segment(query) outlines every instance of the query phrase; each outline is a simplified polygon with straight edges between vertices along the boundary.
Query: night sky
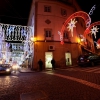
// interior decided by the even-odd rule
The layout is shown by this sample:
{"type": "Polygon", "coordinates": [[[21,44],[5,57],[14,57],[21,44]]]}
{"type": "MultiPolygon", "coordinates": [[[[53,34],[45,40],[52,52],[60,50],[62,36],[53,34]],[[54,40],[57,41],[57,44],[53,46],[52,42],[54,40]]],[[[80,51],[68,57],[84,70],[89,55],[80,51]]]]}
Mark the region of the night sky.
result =
{"type": "Polygon", "coordinates": [[[26,27],[28,19],[30,11],[31,5],[32,0],[0,0],[0,23],[8,24],[21,25],[25,25],[26,27]]]}

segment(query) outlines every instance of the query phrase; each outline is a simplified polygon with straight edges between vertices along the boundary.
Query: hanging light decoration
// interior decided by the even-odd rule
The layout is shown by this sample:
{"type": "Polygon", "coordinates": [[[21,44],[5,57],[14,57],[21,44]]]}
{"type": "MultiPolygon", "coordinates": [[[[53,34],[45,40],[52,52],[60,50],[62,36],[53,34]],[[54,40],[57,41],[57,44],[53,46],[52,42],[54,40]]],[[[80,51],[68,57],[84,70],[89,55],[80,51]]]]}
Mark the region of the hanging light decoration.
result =
{"type": "Polygon", "coordinates": [[[93,28],[91,30],[91,34],[94,34],[95,39],[96,37],[96,33],[97,33],[99,28],[96,27],[98,26],[93,26],[93,28]]]}
{"type": "Polygon", "coordinates": [[[68,24],[68,27],[66,27],[70,30],[68,31],[71,31],[72,38],[73,36],[73,28],[77,26],[74,25],[78,22],[74,20],[76,19],[74,19],[72,20],[71,18],[71,20],[68,24]]]}

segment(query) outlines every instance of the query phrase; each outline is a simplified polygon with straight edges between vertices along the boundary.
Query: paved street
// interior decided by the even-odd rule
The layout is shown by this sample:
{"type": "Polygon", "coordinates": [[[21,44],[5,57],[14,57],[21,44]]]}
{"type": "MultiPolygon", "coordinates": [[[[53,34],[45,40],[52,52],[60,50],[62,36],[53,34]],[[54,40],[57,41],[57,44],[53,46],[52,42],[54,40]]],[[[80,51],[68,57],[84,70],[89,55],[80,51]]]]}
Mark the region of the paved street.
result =
{"type": "Polygon", "coordinates": [[[14,73],[9,76],[0,76],[0,100],[100,100],[100,67],[98,66],[94,67],[80,68],[79,67],[63,69],[50,70],[39,72],[18,73],[14,73]]]}

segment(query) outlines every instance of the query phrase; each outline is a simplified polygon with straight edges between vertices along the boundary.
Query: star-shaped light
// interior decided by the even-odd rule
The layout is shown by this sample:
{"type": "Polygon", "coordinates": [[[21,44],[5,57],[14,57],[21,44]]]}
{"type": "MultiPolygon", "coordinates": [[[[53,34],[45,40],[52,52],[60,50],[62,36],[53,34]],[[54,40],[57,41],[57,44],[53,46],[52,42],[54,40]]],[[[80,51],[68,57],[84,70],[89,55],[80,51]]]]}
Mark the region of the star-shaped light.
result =
{"type": "Polygon", "coordinates": [[[94,34],[95,39],[96,37],[96,32],[98,32],[99,27],[98,29],[96,25],[95,28],[93,25],[93,28],[91,30],[91,34],[94,34]]]}
{"type": "Polygon", "coordinates": [[[78,22],[74,20],[76,19],[74,19],[72,20],[71,18],[71,20],[68,24],[68,27],[67,27],[69,30],[69,32],[70,30],[73,38],[73,28],[77,26],[74,25],[78,22]]]}

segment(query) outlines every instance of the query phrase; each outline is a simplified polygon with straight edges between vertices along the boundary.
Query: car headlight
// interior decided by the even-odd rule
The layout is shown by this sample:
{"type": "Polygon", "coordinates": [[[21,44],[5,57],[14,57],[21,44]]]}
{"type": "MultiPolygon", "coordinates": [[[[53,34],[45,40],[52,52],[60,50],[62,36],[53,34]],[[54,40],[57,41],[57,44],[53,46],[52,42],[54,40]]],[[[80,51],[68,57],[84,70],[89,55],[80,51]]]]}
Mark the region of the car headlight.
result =
{"type": "Polygon", "coordinates": [[[20,67],[18,65],[14,65],[13,64],[12,69],[18,69],[20,67]]]}
{"type": "Polygon", "coordinates": [[[11,69],[6,69],[7,72],[11,71],[9,70],[11,69]]]}

